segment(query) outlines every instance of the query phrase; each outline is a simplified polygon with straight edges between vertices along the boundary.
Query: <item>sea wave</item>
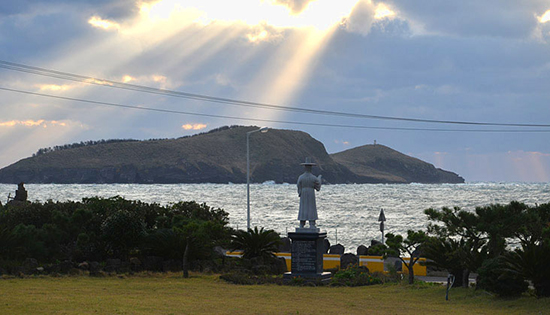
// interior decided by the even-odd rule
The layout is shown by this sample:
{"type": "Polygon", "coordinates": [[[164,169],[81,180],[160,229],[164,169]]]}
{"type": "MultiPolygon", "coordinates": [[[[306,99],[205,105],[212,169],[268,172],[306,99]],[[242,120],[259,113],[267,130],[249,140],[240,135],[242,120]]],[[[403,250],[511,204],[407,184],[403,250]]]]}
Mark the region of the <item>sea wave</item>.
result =
{"type": "MultiPolygon", "coordinates": [[[[323,185],[317,196],[317,203],[319,218],[317,225],[327,232],[329,241],[333,244],[337,241],[346,247],[346,252],[354,251],[356,247],[362,244],[369,245],[371,240],[381,238],[377,218],[382,207],[386,215],[385,232],[405,234],[408,229],[425,229],[427,222],[424,210],[428,208],[457,207],[472,211],[477,207],[496,203],[505,204],[515,200],[531,205],[550,202],[550,183],[486,183],[478,182],[462,184],[355,184],[323,185]]],[[[210,206],[223,209],[229,213],[231,226],[237,228],[246,228],[246,184],[72,184],[27,184],[29,200],[45,201],[49,200],[60,201],[73,200],[78,201],[85,197],[98,196],[106,197],[119,196],[129,199],[152,203],[168,204],[184,200],[192,200],[206,203],[210,206]]],[[[293,230],[298,224],[297,217],[299,202],[295,184],[275,184],[271,182],[250,185],[251,226],[257,226],[272,229],[282,234],[293,230]]],[[[0,201],[5,202],[9,193],[13,197],[17,185],[0,184],[0,201]]]]}

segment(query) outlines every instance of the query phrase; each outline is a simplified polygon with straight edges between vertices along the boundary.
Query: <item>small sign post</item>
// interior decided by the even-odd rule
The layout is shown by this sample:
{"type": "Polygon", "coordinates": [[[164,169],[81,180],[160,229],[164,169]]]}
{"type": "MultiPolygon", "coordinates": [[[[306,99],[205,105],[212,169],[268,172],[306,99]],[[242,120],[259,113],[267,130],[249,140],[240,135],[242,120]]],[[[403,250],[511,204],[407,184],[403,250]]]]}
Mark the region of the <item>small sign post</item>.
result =
{"type": "Polygon", "coordinates": [[[380,230],[382,234],[382,244],[384,244],[384,223],[386,220],[384,212],[383,208],[382,210],[381,208],[378,220],[380,223],[380,230]]]}

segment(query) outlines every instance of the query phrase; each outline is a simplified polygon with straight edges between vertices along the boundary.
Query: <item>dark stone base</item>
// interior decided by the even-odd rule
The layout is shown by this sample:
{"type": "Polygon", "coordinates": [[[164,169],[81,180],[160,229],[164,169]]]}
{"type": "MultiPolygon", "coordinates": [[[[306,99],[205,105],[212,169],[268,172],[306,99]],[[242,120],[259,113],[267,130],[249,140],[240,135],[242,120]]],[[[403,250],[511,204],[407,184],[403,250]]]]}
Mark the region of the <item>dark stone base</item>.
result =
{"type": "Polygon", "coordinates": [[[298,274],[321,274],[323,271],[323,259],[324,243],[323,241],[326,237],[326,233],[293,233],[291,232],[287,234],[292,241],[291,250],[291,272],[298,274]]]}
{"type": "Polygon", "coordinates": [[[304,282],[318,282],[325,283],[330,282],[331,278],[331,273],[329,272],[323,272],[318,274],[306,273],[297,273],[287,272],[283,274],[283,280],[286,284],[292,281],[297,278],[303,279],[304,282]]]}
{"type": "Polygon", "coordinates": [[[326,238],[326,232],[308,231],[303,231],[306,229],[296,229],[301,231],[287,234],[292,241],[291,252],[291,271],[284,274],[283,278],[286,283],[293,281],[298,278],[303,279],[300,281],[311,282],[327,282],[331,280],[331,272],[323,272],[323,267],[324,241],[326,238]]]}

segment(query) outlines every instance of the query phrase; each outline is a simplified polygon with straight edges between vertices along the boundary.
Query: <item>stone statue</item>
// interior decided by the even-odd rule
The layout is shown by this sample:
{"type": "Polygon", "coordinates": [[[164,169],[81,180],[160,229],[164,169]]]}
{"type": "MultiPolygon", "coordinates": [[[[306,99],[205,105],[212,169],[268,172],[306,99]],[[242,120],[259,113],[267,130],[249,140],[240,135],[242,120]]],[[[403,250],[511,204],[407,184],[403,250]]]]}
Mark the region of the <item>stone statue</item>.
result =
{"type": "Polygon", "coordinates": [[[27,202],[28,194],[23,182],[22,182],[18,184],[18,188],[15,193],[15,197],[11,197],[11,192],[8,196],[7,206],[8,205],[17,206],[26,204],[27,202]]]}
{"type": "Polygon", "coordinates": [[[316,229],[315,222],[318,218],[315,197],[315,190],[319,191],[321,187],[321,174],[317,177],[311,173],[312,167],[316,165],[315,163],[311,162],[310,158],[306,158],[305,163],[301,163],[305,168],[305,172],[299,177],[297,182],[298,194],[300,198],[300,204],[299,208],[298,219],[300,222],[300,228],[304,228],[305,222],[309,220],[309,228],[316,229]]]}
{"type": "Polygon", "coordinates": [[[14,200],[23,202],[27,201],[28,194],[24,186],[24,183],[22,182],[18,184],[18,188],[16,191],[15,195],[14,200]]]}

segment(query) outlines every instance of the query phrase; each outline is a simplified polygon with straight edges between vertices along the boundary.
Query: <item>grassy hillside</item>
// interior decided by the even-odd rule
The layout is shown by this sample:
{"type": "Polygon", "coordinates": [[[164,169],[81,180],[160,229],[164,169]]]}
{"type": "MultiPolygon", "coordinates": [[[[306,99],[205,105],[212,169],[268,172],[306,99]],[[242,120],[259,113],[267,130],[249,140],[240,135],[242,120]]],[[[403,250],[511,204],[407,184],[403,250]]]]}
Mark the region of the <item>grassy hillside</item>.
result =
{"type": "MultiPolygon", "coordinates": [[[[49,150],[18,162],[0,170],[0,182],[9,183],[27,182],[32,183],[226,183],[246,183],[246,133],[259,128],[254,126],[248,127],[236,126],[222,128],[206,133],[184,138],[140,141],[101,142],[82,146],[65,146],[57,150],[49,150]]],[[[267,133],[252,133],[250,139],[251,179],[253,183],[268,181],[294,183],[303,170],[300,164],[309,156],[319,165],[314,170],[314,174],[322,174],[327,183],[430,182],[458,182],[456,174],[437,170],[431,165],[404,155],[383,146],[366,146],[331,155],[327,153],[323,144],[304,132],[291,130],[270,129],[267,133]]]]}
{"type": "MultiPolygon", "coordinates": [[[[28,158],[0,170],[0,182],[81,183],[110,183],[114,182],[147,183],[200,183],[204,182],[221,183],[233,182],[238,183],[246,182],[246,133],[259,127],[232,127],[190,137],[175,139],[105,143],[54,151],[28,158]]],[[[254,182],[273,180],[277,182],[294,182],[303,171],[301,164],[308,156],[319,163],[319,168],[315,170],[322,173],[328,182],[344,182],[349,179],[353,179],[355,175],[346,168],[335,163],[325,150],[324,145],[302,131],[282,130],[273,129],[266,133],[253,133],[250,138],[251,178],[254,182]]]]}
{"type": "Polygon", "coordinates": [[[460,177],[453,173],[435,168],[433,165],[412,157],[403,154],[383,145],[375,144],[377,145],[367,145],[355,148],[331,155],[334,160],[352,170],[358,175],[367,179],[365,181],[411,183],[409,182],[426,183],[459,183],[465,181],[460,177]]]}

